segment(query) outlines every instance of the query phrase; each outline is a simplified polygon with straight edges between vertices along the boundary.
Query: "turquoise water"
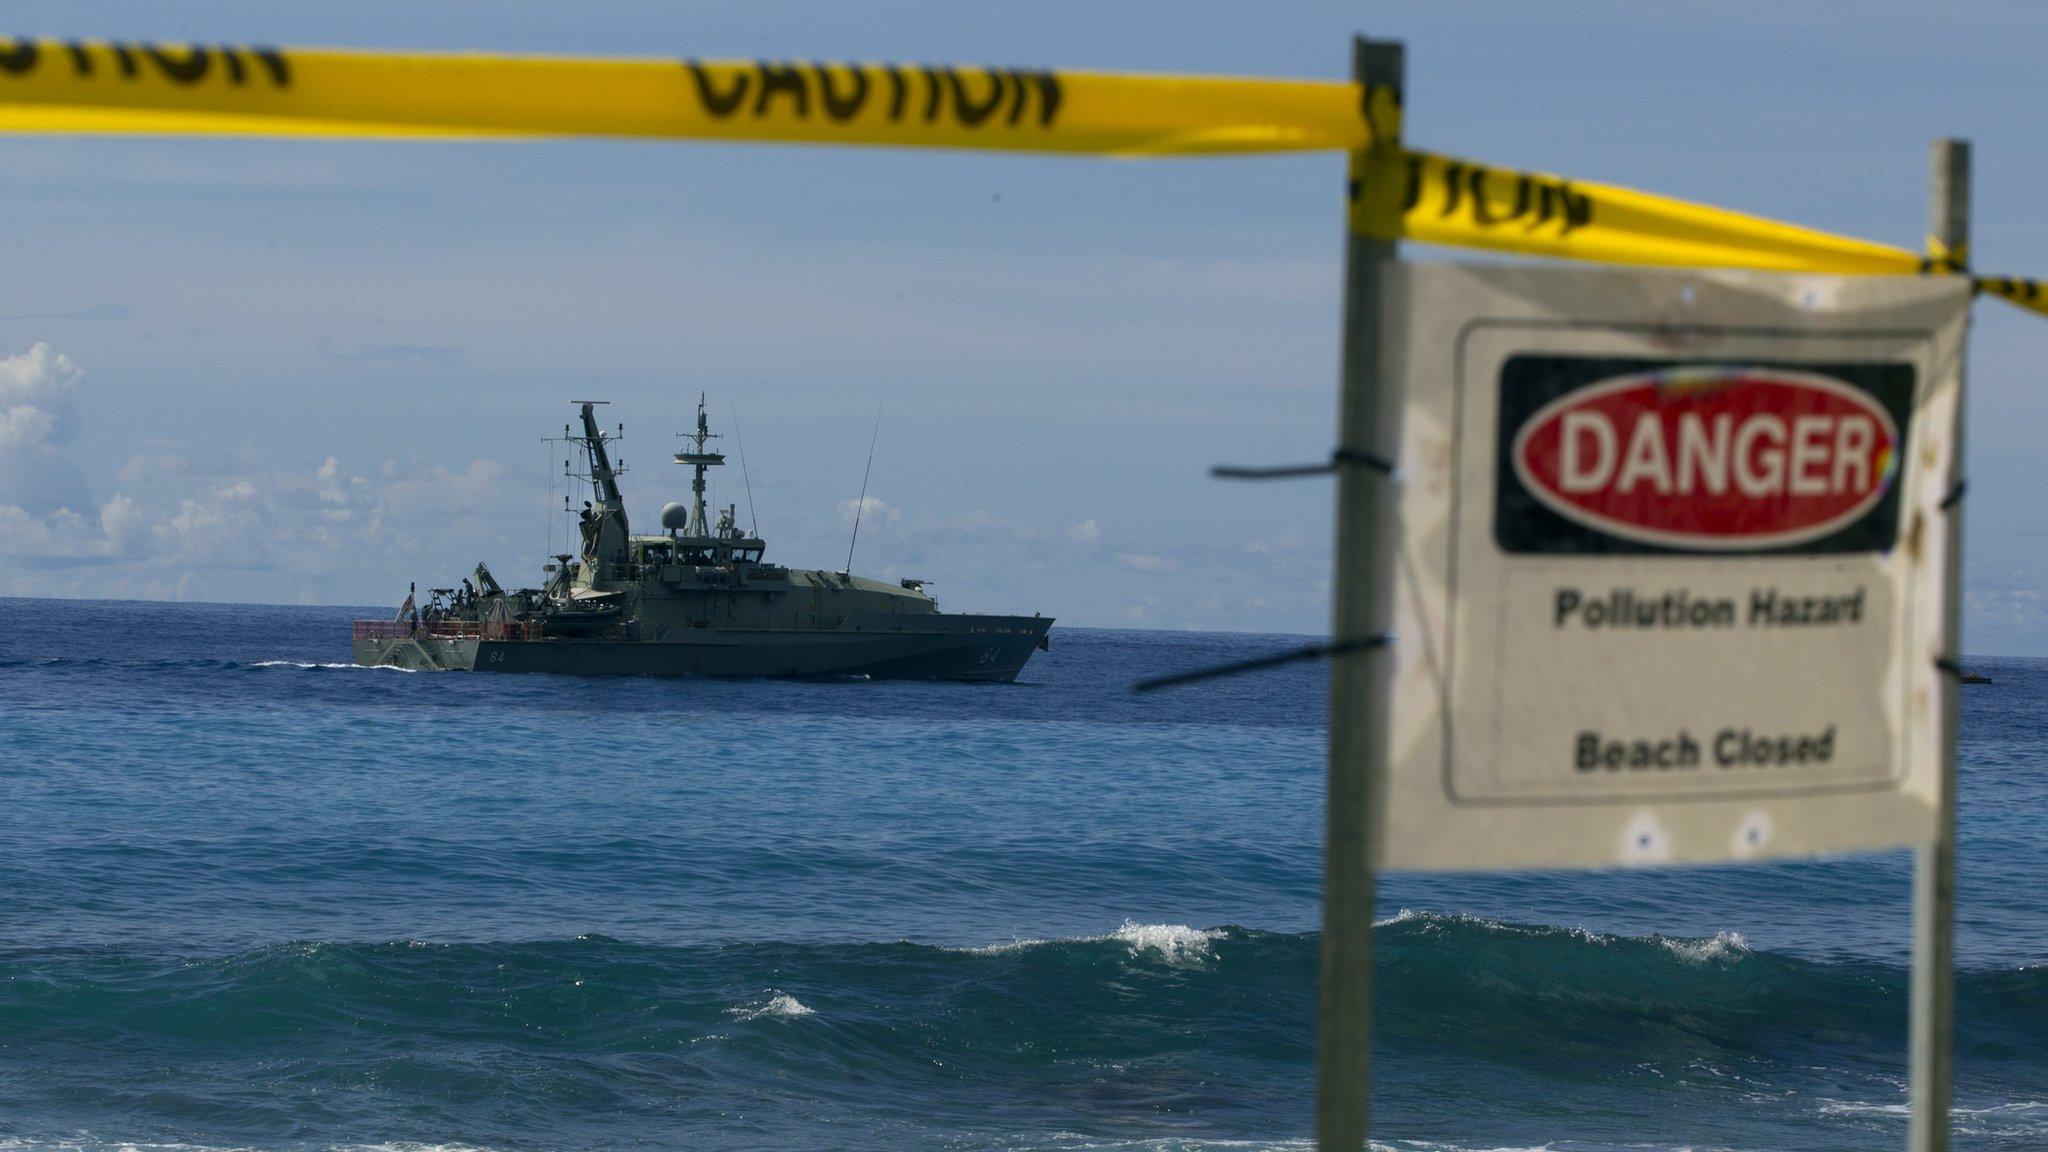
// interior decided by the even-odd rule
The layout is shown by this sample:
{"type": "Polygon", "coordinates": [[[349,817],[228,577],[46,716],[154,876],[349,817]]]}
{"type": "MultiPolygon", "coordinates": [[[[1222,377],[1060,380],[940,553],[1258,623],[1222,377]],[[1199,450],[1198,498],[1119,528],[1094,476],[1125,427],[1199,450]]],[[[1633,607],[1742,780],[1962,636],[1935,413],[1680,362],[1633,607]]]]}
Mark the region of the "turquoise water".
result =
{"type": "MultiPolygon", "coordinates": [[[[1309,1135],[1323,735],[1320,669],[1302,667],[1135,698],[1132,679],[1286,648],[1291,638],[1059,629],[1018,686],[619,681],[414,674],[346,667],[348,610],[8,600],[0,616],[0,1149],[172,1146],[192,1149],[1287,1148],[1309,1135]]],[[[1386,877],[1375,1139],[1409,1149],[1902,1148],[1908,859],[1898,854],[1759,868],[1583,875],[1386,877]]],[[[2048,705],[2048,662],[1985,662],[1999,683],[1965,694],[1957,1118],[1964,1148],[2048,1147],[2048,705]]]]}

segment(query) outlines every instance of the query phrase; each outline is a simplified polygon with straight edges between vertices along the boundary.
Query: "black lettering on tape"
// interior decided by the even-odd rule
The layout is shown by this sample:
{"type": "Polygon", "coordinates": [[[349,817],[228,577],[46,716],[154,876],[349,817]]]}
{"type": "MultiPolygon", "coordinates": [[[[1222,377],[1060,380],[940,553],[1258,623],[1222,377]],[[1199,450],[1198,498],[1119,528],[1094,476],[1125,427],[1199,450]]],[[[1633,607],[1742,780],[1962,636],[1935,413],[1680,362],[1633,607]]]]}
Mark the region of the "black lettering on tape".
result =
{"type": "Polygon", "coordinates": [[[1006,123],[1012,126],[1018,124],[1021,118],[1028,93],[1025,83],[1025,73],[1017,69],[1009,69],[1007,74],[1013,95],[1006,123]]]}
{"type": "Polygon", "coordinates": [[[1439,213],[1439,217],[1450,217],[1457,212],[1461,196],[1465,165],[1458,162],[1448,162],[1445,169],[1445,197],[1443,206],[1439,213]]]}
{"type": "Polygon", "coordinates": [[[1057,74],[1050,71],[1034,71],[1026,74],[1037,88],[1041,107],[1038,120],[1039,127],[1049,127],[1055,120],[1061,105],[1063,93],[1057,74]]]}
{"type": "Polygon", "coordinates": [[[722,92],[717,90],[710,75],[697,60],[692,59],[684,61],[694,80],[701,103],[713,117],[723,119],[732,115],[744,100],[750,87],[751,77],[745,73],[738,75],[730,91],[722,92]]]}
{"type": "Polygon", "coordinates": [[[770,101],[777,92],[787,92],[794,103],[796,117],[803,118],[809,116],[809,92],[803,74],[792,64],[771,64],[764,61],[756,64],[760,84],[754,108],[754,115],[759,118],[765,115],[770,101]]]}
{"type": "Polygon", "coordinates": [[[2041,295],[2041,286],[2038,281],[2024,278],[1993,278],[1984,282],[1990,291],[2014,300],[2032,302],[2037,301],[2041,295]]]}
{"type": "Polygon", "coordinates": [[[1396,85],[1364,84],[1361,88],[1359,109],[1361,117],[1371,132],[1372,142],[1385,143],[1391,134],[1379,124],[1374,115],[1373,98],[1376,93],[1386,90],[1396,111],[1401,109],[1403,101],[1401,89],[1396,85]]]}
{"type": "Polygon", "coordinates": [[[1559,194],[1563,204],[1564,223],[1560,235],[1567,235],[1576,228],[1592,224],[1593,219],[1593,202],[1590,196],[1573,190],[1567,180],[1559,183],[1559,194]]]}
{"type": "MultiPolygon", "coordinates": [[[[1594,205],[1591,196],[1573,189],[1568,181],[1551,179],[1524,172],[1506,172],[1451,159],[1441,160],[1442,200],[1435,215],[1442,220],[1464,213],[1475,227],[1487,229],[1522,220],[1525,233],[1555,222],[1560,237],[1593,223],[1594,205]],[[1514,182],[1512,200],[1500,205],[1489,195],[1489,181],[1511,178],[1514,182]]],[[[1408,156],[1401,210],[1404,216],[1418,208],[1433,177],[1430,158],[1414,154],[1408,156]]]]}
{"type": "MultiPolygon", "coordinates": [[[[1401,210],[1404,215],[1415,208],[1420,201],[1423,188],[1424,170],[1424,158],[1418,155],[1411,154],[1406,157],[1406,179],[1401,210]]],[[[1357,199],[1354,191],[1353,199],[1357,199]]]]}
{"type": "Polygon", "coordinates": [[[1486,169],[1475,166],[1470,173],[1470,188],[1472,200],[1472,212],[1475,223],[1484,227],[1519,218],[1529,211],[1532,179],[1526,174],[1516,174],[1516,197],[1512,208],[1504,215],[1495,215],[1486,195],[1485,179],[1488,174],[1486,169]]]}
{"type": "Polygon", "coordinates": [[[33,70],[38,62],[39,50],[37,43],[33,40],[24,38],[15,40],[6,46],[0,48],[0,70],[12,75],[23,75],[33,70]]]}
{"type": "Polygon", "coordinates": [[[205,47],[194,45],[188,47],[182,60],[176,54],[177,48],[166,49],[153,44],[143,44],[142,50],[167,78],[176,83],[187,85],[199,82],[205,77],[211,63],[211,55],[205,47]]]}
{"type": "Polygon", "coordinates": [[[812,67],[818,83],[821,103],[828,117],[837,121],[844,121],[856,115],[865,104],[869,91],[869,79],[864,69],[857,66],[848,68],[852,78],[852,93],[844,98],[836,91],[830,70],[824,63],[814,62],[812,67]]]}
{"type": "MultiPolygon", "coordinates": [[[[207,46],[203,45],[165,46],[148,43],[137,45],[114,41],[103,46],[112,57],[122,79],[139,78],[142,60],[147,59],[169,80],[180,85],[199,84],[207,78],[217,55],[229,84],[245,85],[253,72],[248,61],[255,60],[273,87],[289,87],[291,74],[285,55],[273,48],[238,48],[229,45],[207,46]]],[[[44,59],[43,46],[31,39],[20,39],[0,47],[0,72],[22,76],[35,70],[44,59]]],[[[61,42],[63,58],[69,61],[74,78],[91,78],[97,75],[96,47],[75,39],[61,42]]]]}
{"type": "Polygon", "coordinates": [[[977,128],[991,115],[1000,104],[1005,93],[1004,74],[992,68],[983,70],[990,80],[991,87],[986,100],[979,103],[970,98],[966,82],[958,71],[948,68],[947,73],[952,93],[954,114],[964,127],[977,128]]]}
{"type": "Polygon", "coordinates": [[[286,57],[274,48],[257,47],[250,49],[251,54],[263,65],[269,74],[273,85],[280,88],[289,86],[291,82],[290,71],[286,57]]]}
{"type": "Polygon", "coordinates": [[[901,71],[895,65],[886,65],[885,70],[891,84],[891,96],[888,117],[892,122],[901,120],[908,89],[908,83],[901,71]]]}

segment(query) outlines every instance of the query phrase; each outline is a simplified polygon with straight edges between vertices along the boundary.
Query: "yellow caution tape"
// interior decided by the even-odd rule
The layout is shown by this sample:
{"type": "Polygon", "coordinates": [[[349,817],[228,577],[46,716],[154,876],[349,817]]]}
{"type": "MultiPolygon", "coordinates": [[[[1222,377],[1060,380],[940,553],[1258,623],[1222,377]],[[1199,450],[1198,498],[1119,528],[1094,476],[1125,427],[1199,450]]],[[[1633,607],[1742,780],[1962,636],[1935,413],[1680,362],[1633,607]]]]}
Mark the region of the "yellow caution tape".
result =
{"type": "Polygon", "coordinates": [[[1864,273],[1919,272],[1922,259],[1905,249],[1848,238],[1759,217],[1623,188],[1487,166],[1429,153],[1380,149],[1369,153],[1362,187],[1352,207],[1352,227],[1361,234],[1560,258],[1638,264],[1864,273]]]}
{"type": "Polygon", "coordinates": [[[1973,278],[1973,283],[1978,291],[1992,294],[2018,306],[2048,316],[2048,294],[2041,282],[2032,279],[1988,276],[1973,278]]]}
{"type": "Polygon", "coordinates": [[[24,39],[0,42],[0,131],[381,136],[573,135],[998,149],[1140,155],[1357,149],[1371,143],[1375,123],[1392,132],[1398,123],[1398,98],[1391,90],[1315,81],[1103,74],[1014,68],[925,65],[521,57],[24,39]]]}
{"type": "MultiPolygon", "coordinates": [[[[379,137],[594,136],[991,149],[1129,155],[1338,150],[1366,153],[1350,223],[1360,234],[1543,256],[1616,263],[1884,274],[1954,271],[1965,263],[1960,254],[1939,251],[1925,261],[1909,251],[1681,200],[1400,149],[1400,99],[1390,87],[1313,81],[1112,74],[1013,68],[929,65],[570,58],[19,39],[0,42],[0,132],[243,134],[379,137]]],[[[2048,292],[2032,280],[1980,276],[1978,289],[2048,315],[2048,292]]]]}
{"type": "MultiPolygon", "coordinates": [[[[1765,218],[1620,187],[1487,166],[1442,155],[1385,147],[1368,150],[1351,208],[1351,228],[1360,234],[1546,257],[1640,265],[1730,267],[1839,274],[1914,274],[1959,272],[1965,260],[1931,240],[1926,260],[1906,249],[1823,232],[1765,218]]],[[[1974,276],[1975,288],[2048,315],[2048,293],[2034,280],[1974,276]]]]}

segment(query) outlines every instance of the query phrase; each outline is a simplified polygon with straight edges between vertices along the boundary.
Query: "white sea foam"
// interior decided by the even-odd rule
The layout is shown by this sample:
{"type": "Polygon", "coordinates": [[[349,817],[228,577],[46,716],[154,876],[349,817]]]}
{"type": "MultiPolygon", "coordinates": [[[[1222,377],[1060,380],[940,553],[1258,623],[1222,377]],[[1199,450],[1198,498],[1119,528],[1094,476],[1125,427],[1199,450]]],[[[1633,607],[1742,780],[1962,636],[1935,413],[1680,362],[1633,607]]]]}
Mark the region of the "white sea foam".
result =
{"type": "Polygon", "coordinates": [[[1415,922],[1424,933],[1453,925],[1520,937],[1536,937],[1561,934],[1592,944],[1610,944],[1615,938],[1590,931],[1582,927],[1518,925],[1466,913],[1440,913],[1403,908],[1395,916],[1374,922],[1375,929],[1415,922]]]}
{"type": "Polygon", "coordinates": [[[1373,927],[1382,928],[1398,924],[1429,918],[1431,914],[1404,907],[1399,910],[1394,916],[1373,922],[1373,927]]]}
{"type": "MultiPolygon", "coordinates": [[[[2034,1101],[2015,1101],[1976,1107],[1951,1105],[1951,1116],[1969,1119],[2013,1118],[2017,1119],[2038,1118],[2048,1119],[2048,1102],[2034,1101]]],[[[1882,1103],[1825,1099],[1820,1101],[1817,1110],[1821,1115],[1880,1115],[1905,1117],[1911,1115],[1911,1104],[1905,1101],[1882,1103]]]]}
{"type": "Polygon", "coordinates": [[[1882,1103],[1851,1101],[1822,1100],[1816,1110],[1823,1115],[1897,1115],[1904,1116],[1910,1114],[1910,1105],[1904,1102],[1882,1103]]]}
{"type": "Polygon", "coordinates": [[[1023,938],[1007,942],[947,950],[958,951],[976,955],[997,955],[1037,947],[1054,941],[1036,938],[1023,938]]]}
{"type": "Polygon", "coordinates": [[[1656,937],[1657,942],[1682,960],[1696,964],[1700,964],[1739,957],[1750,952],[1746,939],[1739,933],[1722,930],[1710,939],[1691,939],[1656,937]]]}
{"type": "Polygon", "coordinates": [[[1134,956],[1153,951],[1170,964],[1194,963],[1208,958],[1210,943],[1224,934],[1219,930],[1196,929],[1186,925],[1142,924],[1127,920],[1107,938],[1127,944],[1134,956]]]}
{"type": "Polygon", "coordinates": [[[1105,935],[1064,938],[1023,938],[985,945],[945,949],[975,955],[1001,955],[1056,944],[1095,943],[1112,942],[1126,944],[1134,956],[1150,952],[1171,963],[1195,962],[1208,958],[1210,943],[1224,935],[1221,929],[1199,929],[1179,924],[1144,924],[1127,919],[1120,927],[1105,935]]]}
{"type": "Polygon", "coordinates": [[[814,1009],[803,1004],[793,996],[777,991],[766,1002],[736,1006],[727,1009],[727,1013],[743,1023],[766,1017],[770,1018],[791,1019],[814,1015],[814,1009]]]}
{"type": "Polygon", "coordinates": [[[1374,922],[1374,927],[1379,928],[1408,923],[1420,922],[1427,926],[1454,924],[1508,933],[1526,934],[1535,931],[1547,931],[1551,929],[1532,929],[1466,913],[1439,913],[1402,907],[1394,916],[1374,922]]]}
{"type": "Polygon", "coordinates": [[[1570,927],[1510,924],[1484,917],[1461,913],[1439,913],[1403,908],[1394,916],[1374,922],[1376,929],[1405,924],[1419,924],[1423,930],[1454,924],[1517,936],[1534,937],[1561,934],[1591,945],[1610,946],[1630,939],[1654,942],[1685,962],[1699,964],[1737,958],[1752,952],[1748,942],[1740,933],[1724,930],[1707,939],[1656,936],[1624,937],[1596,932],[1577,926],[1570,927]]]}
{"type": "Polygon", "coordinates": [[[984,945],[944,949],[973,955],[994,956],[1058,944],[1097,943],[1111,942],[1125,944],[1134,958],[1150,954],[1170,964],[1179,965],[1198,963],[1210,958],[1209,944],[1225,934],[1222,929],[1199,929],[1180,924],[1144,924],[1128,919],[1119,927],[1106,935],[1064,938],[1024,938],[984,945]]]}

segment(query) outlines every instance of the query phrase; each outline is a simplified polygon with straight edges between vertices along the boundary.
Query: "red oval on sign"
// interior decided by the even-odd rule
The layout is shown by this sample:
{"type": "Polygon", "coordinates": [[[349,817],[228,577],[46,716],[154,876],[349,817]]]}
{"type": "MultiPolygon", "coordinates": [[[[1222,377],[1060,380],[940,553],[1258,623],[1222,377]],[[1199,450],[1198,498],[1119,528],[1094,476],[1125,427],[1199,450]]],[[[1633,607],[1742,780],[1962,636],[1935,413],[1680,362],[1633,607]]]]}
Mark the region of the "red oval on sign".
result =
{"type": "Polygon", "coordinates": [[[1823,375],[1776,368],[1686,366],[1618,377],[1575,390],[1539,410],[1519,430],[1511,447],[1512,464],[1523,485],[1553,511],[1574,521],[1625,539],[1692,548],[1737,550],[1791,545],[1828,536],[1870,510],[1886,493],[1897,470],[1897,430],[1891,415],[1869,393],[1823,375]]]}

